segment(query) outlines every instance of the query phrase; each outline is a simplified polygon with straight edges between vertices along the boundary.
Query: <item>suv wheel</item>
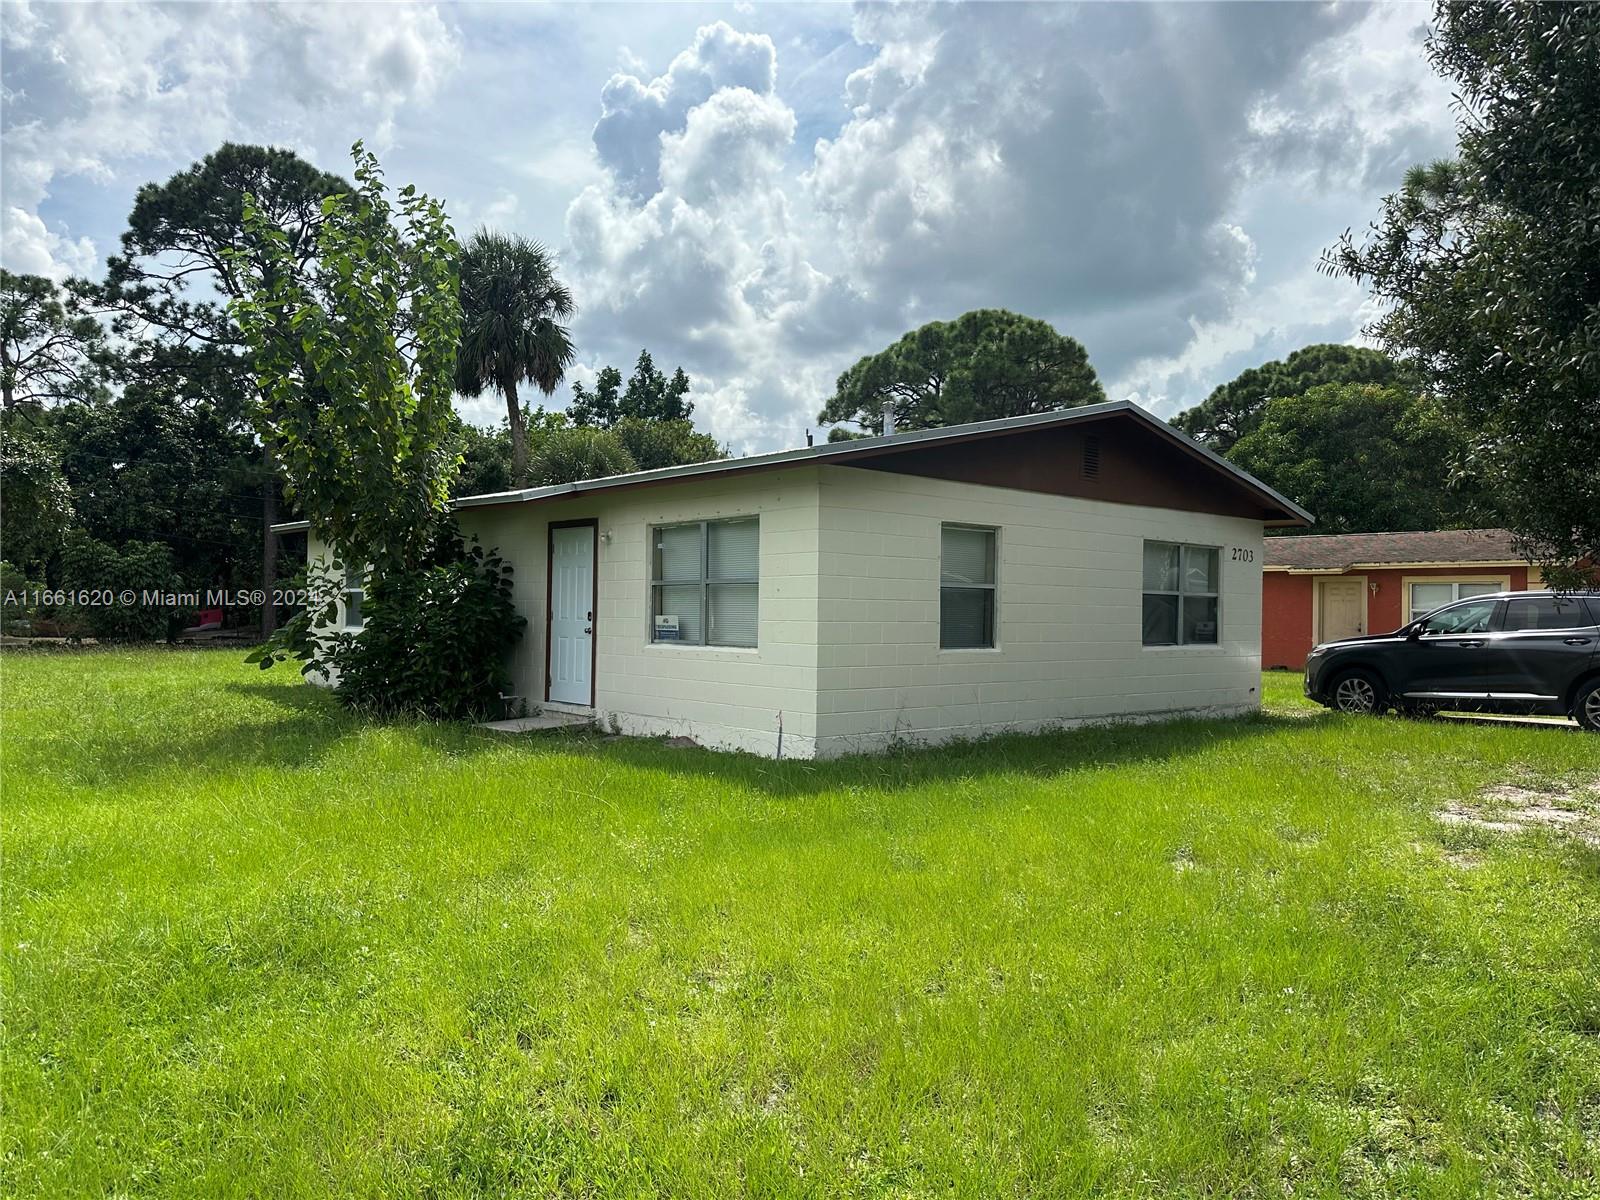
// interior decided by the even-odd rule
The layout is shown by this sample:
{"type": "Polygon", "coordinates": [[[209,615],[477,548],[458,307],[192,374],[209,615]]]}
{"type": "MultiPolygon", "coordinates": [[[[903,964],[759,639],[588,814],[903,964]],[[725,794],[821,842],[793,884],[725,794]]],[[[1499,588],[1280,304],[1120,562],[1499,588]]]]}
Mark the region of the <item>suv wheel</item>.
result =
{"type": "Polygon", "coordinates": [[[1381,680],[1369,672],[1362,670],[1353,670],[1337,678],[1331,689],[1332,707],[1338,711],[1358,715],[1375,715],[1385,711],[1387,698],[1381,680]]]}
{"type": "Polygon", "coordinates": [[[1600,677],[1589,681],[1579,689],[1573,705],[1572,716],[1581,726],[1591,731],[1600,732],[1600,677]]]}

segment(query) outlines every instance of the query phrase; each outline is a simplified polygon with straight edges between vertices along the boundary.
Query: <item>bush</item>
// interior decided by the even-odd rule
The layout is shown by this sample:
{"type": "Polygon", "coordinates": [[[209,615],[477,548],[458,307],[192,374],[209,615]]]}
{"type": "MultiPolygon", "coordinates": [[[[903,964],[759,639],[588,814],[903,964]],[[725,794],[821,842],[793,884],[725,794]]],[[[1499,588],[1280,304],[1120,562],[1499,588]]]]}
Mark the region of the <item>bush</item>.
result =
{"type": "Polygon", "coordinates": [[[35,434],[23,429],[12,418],[0,434],[0,523],[7,552],[13,561],[24,569],[41,565],[60,547],[61,533],[73,520],[73,494],[61,470],[58,455],[35,434]]]}
{"type": "Polygon", "coordinates": [[[695,431],[688,419],[667,420],[626,417],[614,423],[609,432],[616,436],[641,471],[728,458],[727,451],[713,437],[695,431]]]}
{"type": "Polygon", "coordinates": [[[364,626],[357,635],[331,639],[326,659],[338,677],[337,695],[350,706],[387,714],[409,713],[430,718],[480,718],[500,715],[500,697],[511,684],[506,659],[527,625],[512,603],[511,566],[474,542],[468,547],[452,527],[439,534],[428,560],[416,573],[371,579],[363,604],[364,626]]]}
{"type": "Polygon", "coordinates": [[[17,636],[32,636],[36,633],[37,608],[33,602],[34,595],[45,588],[42,581],[29,580],[23,571],[11,563],[0,559],[0,632],[17,636]]]}
{"type": "Polygon", "coordinates": [[[530,462],[529,476],[532,486],[546,486],[626,473],[637,469],[636,463],[618,437],[610,431],[585,427],[553,430],[539,444],[530,462]]]}
{"type": "Polygon", "coordinates": [[[62,586],[66,592],[85,595],[90,602],[64,606],[57,615],[71,630],[105,641],[166,641],[179,611],[176,604],[162,602],[181,588],[168,546],[151,542],[127,542],[121,550],[77,531],[69,535],[62,553],[62,586]],[[133,592],[131,603],[124,597],[133,592]]]}

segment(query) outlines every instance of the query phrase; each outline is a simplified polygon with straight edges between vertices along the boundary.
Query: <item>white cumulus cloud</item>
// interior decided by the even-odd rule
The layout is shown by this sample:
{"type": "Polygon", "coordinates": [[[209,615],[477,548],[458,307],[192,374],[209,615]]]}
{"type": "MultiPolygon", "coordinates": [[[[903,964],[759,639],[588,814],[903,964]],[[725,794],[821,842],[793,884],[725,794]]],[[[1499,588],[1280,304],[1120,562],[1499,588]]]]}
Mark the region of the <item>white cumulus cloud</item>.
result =
{"type": "Polygon", "coordinates": [[[63,179],[125,184],[129,204],[135,187],[149,177],[151,160],[175,171],[229,138],[309,147],[342,123],[332,150],[341,154],[358,135],[381,147],[393,137],[395,115],[406,105],[430,97],[460,59],[459,37],[433,6],[132,4],[105,5],[4,6],[6,111],[3,150],[8,237],[4,251],[7,264],[25,252],[37,268],[41,244],[49,252],[48,274],[81,269],[81,237],[50,243],[9,231],[26,231],[33,221],[49,223],[42,209],[63,179]]]}

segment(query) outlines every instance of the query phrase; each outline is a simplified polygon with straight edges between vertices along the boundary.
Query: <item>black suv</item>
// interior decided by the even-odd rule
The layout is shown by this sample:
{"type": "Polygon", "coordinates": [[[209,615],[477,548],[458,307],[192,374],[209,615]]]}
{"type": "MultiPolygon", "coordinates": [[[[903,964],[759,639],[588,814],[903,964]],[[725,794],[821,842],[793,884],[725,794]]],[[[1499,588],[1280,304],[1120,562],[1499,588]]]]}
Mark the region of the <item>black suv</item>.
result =
{"type": "Polygon", "coordinates": [[[1548,592],[1512,592],[1474,596],[1434,611],[1390,634],[1358,637],[1315,646],[1305,664],[1305,695],[1331,708],[1350,713],[1380,713],[1392,707],[1404,713],[1423,715],[1443,709],[1570,716],[1589,730],[1600,731],[1600,594],[1571,595],[1548,592]]]}

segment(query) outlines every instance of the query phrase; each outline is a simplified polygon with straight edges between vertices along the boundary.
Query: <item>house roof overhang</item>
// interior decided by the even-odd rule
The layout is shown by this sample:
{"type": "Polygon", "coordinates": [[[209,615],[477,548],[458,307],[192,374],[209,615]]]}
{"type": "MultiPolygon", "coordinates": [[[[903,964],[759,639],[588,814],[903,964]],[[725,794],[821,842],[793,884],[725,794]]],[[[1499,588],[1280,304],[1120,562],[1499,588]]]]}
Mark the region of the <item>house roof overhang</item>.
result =
{"type": "MultiPolygon", "coordinates": [[[[1064,410],[831,443],[742,458],[710,461],[540,487],[461,497],[452,502],[455,510],[546,502],[584,495],[807,465],[865,465],[878,459],[939,446],[951,446],[1104,421],[1130,422],[1196,461],[1213,475],[1219,487],[1245,493],[1260,507],[1264,525],[1304,527],[1314,522],[1310,513],[1262,482],[1126,399],[1064,410]]],[[[303,521],[273,527],[285,533],[309,528],[303,521]]]]}
{"type": "Polygon", "coordinates": [[[1354,562],[1343,566],[1312,568],[1295,567],[1279,564],[1263,566],[1263,571],[1297,575],[1338,575],[1356,571],[1430,569],[1451,569],[1471,571],[1480,569],[1526,567],[1531,564],[1526,560],[1506,559],[1501,560],[1416,561],[1354,562]]]}

